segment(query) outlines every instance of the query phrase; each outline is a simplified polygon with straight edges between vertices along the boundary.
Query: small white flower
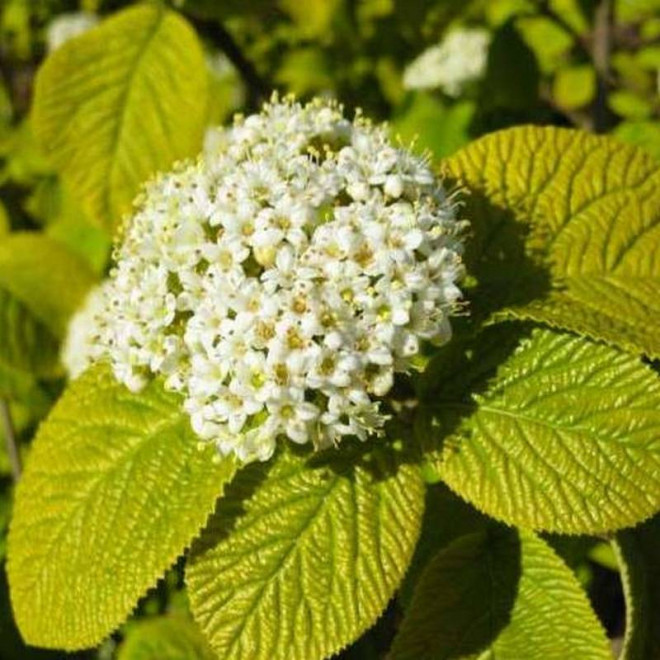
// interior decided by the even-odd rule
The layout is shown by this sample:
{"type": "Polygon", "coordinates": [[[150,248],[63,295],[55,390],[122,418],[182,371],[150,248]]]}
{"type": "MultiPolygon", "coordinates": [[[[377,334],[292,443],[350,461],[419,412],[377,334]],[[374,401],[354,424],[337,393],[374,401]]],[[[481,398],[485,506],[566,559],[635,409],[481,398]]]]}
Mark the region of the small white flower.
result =
{"type": "Polygon", "coordinates": [[[90,335],[97,338],[96,348],[85,360],[108,359],[118,379],[135,391],[152,375],[163,374],[167,387],[180,392],[193,429],[200,438],[214,442],[222,454],[234,453],[243,461],[269,459],[280,436],[321,448],[339,443],[346,435],[363,439],[381,431],[386,418],[380,399],[392,388],[396,372],[408,371],[424,340],[440,343],[450,337],[449,317],[458,305],[463,223],[456,220],[454,207],[425,161],[390,143],[386,131],[359,117],[348,123],[337,104],[318,100],[307,105],[274,99],[257,115],[241,119],[223,133],[223,149],[204,154],[198,162],[159,177],[147,187],[133,218],[127,225],[90,335]]]}
{"type": "Polygon", "coordinates": [[[448,96],[458,97],[467,85],[481,78],[486,67],[490,37],[486,30],[480,29],[457,28],[450,31],[440,43],[427,49],[407,67],[404,73],[403,84],[406,89],[442,89],[448,96]]]}

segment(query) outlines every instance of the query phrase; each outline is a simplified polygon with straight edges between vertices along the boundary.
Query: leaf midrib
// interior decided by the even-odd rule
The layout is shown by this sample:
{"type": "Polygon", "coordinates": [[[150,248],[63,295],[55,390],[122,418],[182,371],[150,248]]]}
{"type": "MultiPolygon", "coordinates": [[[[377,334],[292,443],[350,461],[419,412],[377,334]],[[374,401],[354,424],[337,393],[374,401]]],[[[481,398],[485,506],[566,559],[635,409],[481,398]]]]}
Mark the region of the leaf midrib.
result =
{"type": "MultiPolygon", "coordinates": [[[[133,83],[143,63],[146,54],[158,32],[166,15],[165,10],[159,6],[155,6],[152,10],[157,12],[154,22],[136,54],[133,67],[131,67],[119,100],[121,111],[114,129],[111,143],[112,149],[109,160],[108,181],[114,185],[118,151],[127,116],[127,110],[131,96],[134,92],[133,83]]],[[[103,207],[106,217],[110,217],[112,210],[113,185],[105,186],[104,192],[103,207]]]]}

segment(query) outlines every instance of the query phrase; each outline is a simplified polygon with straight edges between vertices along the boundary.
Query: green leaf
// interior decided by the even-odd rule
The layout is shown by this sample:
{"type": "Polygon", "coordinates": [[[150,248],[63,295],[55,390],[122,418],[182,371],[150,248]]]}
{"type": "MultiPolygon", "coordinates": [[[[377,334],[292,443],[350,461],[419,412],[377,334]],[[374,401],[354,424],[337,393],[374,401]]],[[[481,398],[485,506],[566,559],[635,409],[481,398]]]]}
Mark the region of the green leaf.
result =
{"type": "Polygon", "coordinates": [[[305,2],[298,2],[298,0],[279,0],[278,5],[297,25],[303,37],[310,38],[318,38],[328,34],[331,28],[333,19],[341,5],[341,0],[308,0],[305,2]]]}
{"type": "Polygon", "coordinates": [[[420,151],[430,151],[435,158],[444,157],[454,152],[469,141],[469,127],[475,112],[475,104],[469,100],[451,104],[445,104],[431,94],[418,92],[409,96],[406,103],[392,122],[392,133],[406,142],[414,143],[414,147],[420,151]]]}
{"type": "Polygon", "coordinates": [[[590,65],[579,65],[560,69],[557,73],[553,82],[553,96],[556,102],[562,107],[570,109],[579,108],[586,105],[591,102],[594,97],[596,90],[596,77],[594,68],[590,65]]]}
{"type": "Polygon", "coordinates": [[[656,121],[624,121],[616,127],[613,133],[620,140],[644,149],[658,161],[660,161],[660,122],[656,121]]]}
{"type": "Polygon", "coordinates": [[[654,105],[652,101],[637,93],[627,90],[619,90],[611,94],[608,98],[608,105],[614,112],[622,117],[635,120],[645,120],[650,118],[654,111],[654,105]]]}
{"type": "Polygon", "coordinates": [[[177,396],[164,391],[157,380],[137,395],[115,381],[107,367],[99,364],[72,383],[39,430],[18,488],[8,544],[8,571],[15,617],[26,642],[39,646],[72,649],[94,646],[115,629],[128,615],[140,597],[178,557],[202,527],[235,468],[232,460],[214,461],[213,448],[201,451],[177,396]]]}
{"type": "Polygon", "coordinates": [[[83,301],[88,290],[94,285],[96,278],[85,262],[58,242],[38,233],[22,232],[4,237],[0,243],[0,289],[23,303],[37,320],[45,326],[57,337],[62,337],[66,330],[69,319],[83,301]]]}
{"type": "Polygon", "coordinates": [[[628,350],[660,357],[660,259],[656,258],[660,234],[660,173],[657,163],[638,148],[623,146],[617,140],[559,128],[521,127],[495,133],[474,142],[444,163],[446,173],[470,190],[464,215],[472,221],[475,238],[468,250],[469,267],[480,283],[473,299],[476,313],[485,313],[503,306],[515,306],[506,313],[511,316],[541,321],[613,343],[628,350]]]}
{"type": "Polygon", "coordinates": [[[190,620],[179,615],[167,615],[140,620],[130,626],[127,632],[126,637],[119,650],[116,660],[216,660],[217,657],[209,647],[205,639],[195,624],[190,620]]]}
{"type": "Polygon", "coordinates": [[[660,657],[660,619],[657,615],[660,611],[660,515],[640,526],[620,532],[615,538],[614,545],[618,558],[626,601],[626,634],[620,660],[641,660],[660,657]]]}
{"type": "Polygon", "coordinates": [[[5,236],[10,230],[11,225],[9,215],[4,205],[0,202],[0,236],[5,236]]]}
{"type": "Polygon", "coordinates": [[[435,468],[450,488],[487,514],[519,527],[568,533],[599,533],[632,525],[654,514],[660,507],[660,378],[637,358],[590,340],[539,328],[520,341],[505,324],[478,336],[463,358],[456,362],[436,391],[435,400],[429,403],[435,427],[428,430],[443,442],[435,458],[435,468]],[[504,350],[513,352],[502,362],[504,350]],[[491,366],[501,362],[494,375],[491,366]]]}
{"type": "Polygon", "coordinates": [[[552,20],[546,17],[537,15],[531,15],[525,16],[524,14],[516,19],[516,25],[525,41],[533,50],[537,58],[542,73],[554,73],[566,60],[566,56],[573,45],[573,39],[565,30],[552,20]]]}
{"type": "Polygon", "coordinates": [[[490,108],[524,109],[534,105],[538,99],[539,77],[539,67],[534,53],[521,36],[513,21],[508,21],[495,33],[489,49],[487,65],[482,90],[480,106],[490,108]]]}
{"type": "Polygon", "coordinates": [[[462,536],[430,561],[421,577],[410,608],[393,646],[392,657],[396,660],[444,660],[472,657],[479,652],[479,658],[496,658],[500,660],[564,660],[569,657],[584,660],[609,660],[611,656],[605,634],[572,572],[542,540],[530,533],[518,533],[513,530],[499,529],[462,536]]]}
{"type": "Polygon", "coordinates": [[[38,378],[52,378],[58,374],[59,346],[58,341],[45,325],[36,320],[27,307],[0,287],[0,397],[27,403],[31,402],[43,407],[46,400],[37,383],[38,378]]]}
{"type": "Polygon", "coordinates": [[[186,576],[193,615],[219,656],[240,659],[282,658],[308,660],[330,656],[347,645],[374,623],[389,601],[405,573],[418,536],[423,506],[423,484],[416,466],[397,464],[380,452],[361,462],[343,446],[336,454],[349,460],[335,461],[308,460],[292,452],[281,452],[270,466],[252,465],[239,474],[220,503],[214,519],[188,561],[186,576]]]}
{"type": "Polygon", "coordinates": [[[0,396],[32,404],[43,410],[48,401],[38,385],[38,379],[51,379],[60,375],[58,338],[63,335],[70,315],[74,312],[96,279],[84,262],[55,241],[36,233],[18,233],[5,236],[0,243],[0,396]]]}
{"type": "Polygon", "coordinates": [[[440,483],[427,487],[421,533],[413,557],[398,595],[398,602],[405,607],[409,605],[416,585],[423,570],[430,559],[440,550],[461,536],[484,530],[491,521],[448,489],[445,484],[440,483]]]}
{"type": "Polygon", "coordinates": [[[192,28],[179,16],[156,5],[143,4],[117,13],[96,28],[67,43],[48,58],[37,76],[34,104],[34,121],[37,137],[72,191],[84,202],[91,216],[108,228],[116,227],[143,182],[156,172],[168,169],[175,160],[194,155],[200,149],[206,114],[208,78],[202,48],[192,28]]]}

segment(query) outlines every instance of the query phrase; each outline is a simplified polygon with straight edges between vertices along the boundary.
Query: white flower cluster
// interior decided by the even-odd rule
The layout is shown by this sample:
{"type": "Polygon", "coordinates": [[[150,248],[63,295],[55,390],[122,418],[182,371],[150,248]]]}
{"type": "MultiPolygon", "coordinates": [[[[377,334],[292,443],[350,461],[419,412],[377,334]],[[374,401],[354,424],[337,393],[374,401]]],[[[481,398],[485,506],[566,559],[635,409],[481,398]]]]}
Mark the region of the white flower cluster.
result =
{"type": "Polygon", "coordinates": [[[103,284],[92,289],[87,295],[81,307],[73,316],[69,322],[66,336],[62,345],[60,360],[70,378],[76,378],[86,369],[97,349],[96,345],[99,339],[97,328],[97,316],[103,312],[105,304],[104,289],[109,284],[103,284]]]}
{"type": "Polygon", "coordinates": [[[456,282],[462,273],[461,238],[463,223],[456,221],[454,207],[424,160],[390,144],[384,128],[375,127],[359,116],[350,123],[336,104],[318,100],[306,105],[274,99],[258,114],[235,120],[220,149],[149,184],[116,252],[116,266],[103,290],[104,308],[94,316],[96,343],[90,359],[109,358],[118,379],[136,391],[155,373],[163,376],[167,387],[182,393],[192,426],[200,438],[215,442],[223,454],[234,452],[244,461],[269,459],[280,436],[322,448],[339,442],[344,436],[364,437],[381,429],[387,416],[379,399],[391,389],[395,372],[407,371],[425,339],[442,343],[450,337],[449,315],[456,309],[460,295],[456,282]]]}
{"type": "Polygon", "coordinates": [[[405,89],[442,89],[448,96],[458,97],[467,85],[477,80],[483,75],[486,66],[490,39],[489,33],[482,29],[455,28],[447,34],[440,43],[427,49],[405,69],[403,82],[405,89]]]}
{"type": "Polygon", "coordinates": [[[47,27],[46,38],[48,52],[53,52],[71,39],[82,34],[97,25],[99,21],[98,17],[94,14],[89,12],[82,11],[78,12],[64,13],[55,17],[47,27]]]}

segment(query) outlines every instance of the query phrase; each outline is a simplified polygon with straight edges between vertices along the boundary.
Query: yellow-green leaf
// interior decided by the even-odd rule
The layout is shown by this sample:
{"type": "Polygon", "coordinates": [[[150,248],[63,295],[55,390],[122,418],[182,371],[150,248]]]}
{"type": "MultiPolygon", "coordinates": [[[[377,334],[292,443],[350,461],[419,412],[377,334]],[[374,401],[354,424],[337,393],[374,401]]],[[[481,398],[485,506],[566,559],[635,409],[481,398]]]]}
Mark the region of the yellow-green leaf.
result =
{"type": "Polygon", "coordinates": [[[99,364],[72,383],[39,430],[18,488],[8,544],[8,572],[15,618],[27,644],[72,650],[96,645],[128,616],[138,600],[179,556],[202,527],[235,468],[232,460],[214,462],[214,449],[201,451],[177,396],[166,392],[157,380],[137,395],[115,382],[107,367],[99,364]]]}
{"type": "Polygon", "coordinates": [[[486,533],[480,532],[461,537],[437,554],[429,563],[421,576],[410,607],[393,645],[392,656],[395,660],[454,660],[478,657],[502,660],[562,660],[573,658],[584,660],[611,660],[607,638],[575,576],[546,543],[532,534],[499,529],[486,533]]]}
{"type": "Polygon", "coordinates": [[[60,374],[58,338],[63,335],[69,318],[77,308],[95,280],[93,273],[81,259],[58,243],[41,234],[25,232],[5,235],[0,242],[0,396],[33,404],[42,409],[47,401],[38,386],[38,379],[50,379],[60,374]]]}
{"type": "Polygon", "coordinates": [[[47,401],[40,390],[37,382],[39,378],[49,378],[58,375],[59,345],[53,334],[41,323],[35,319],[25,305],[5,291],[0,288],[0,397],[27,403],[35,403],[42,408],[47,401]]]}
{"type": "Polygon", "coordinates": [[[508,315],[537,320],[601,339],[632,351],[660,357],[660,169],[655,161],[641,150],[607,137],[595,136],[573,130],[545,127],[521,127],[494,133],[472,143],[445,162],[445,172],[469,190],[464,216],[472,221],[475,237],[468,249],[469,269],[480,281],[473,298],[476,313],[489,311],[509,305],[508,315]]]}
{"type": "Polygon", "coordinates": [[[377,453],[369,463],[357,459],[340,464],[314,461],[286,452],[279,455],[269,469],[261,465],[251,466],[238,475],[220,504],[213,521],[194,549],[185,571],[193,615],[221,658],[308,660],[325,658],[340,650],[371,626],[387,604],[404,575],[418,537],[423,505],[423,484],[416,466],[395,464],[377,453]]]}
{"type": "Polygon", "coordinates": [[[96,281],[95,275],[83,260],[60,243],[36,232],[21,232],[6,236],[0,242],[0,288],[24,304],[38,321],[48,328],[53,335],[60,338],[64,335],[69,319],[83,301],[86,294],[96,281]]]}
{"type": "Polygon", "coordinates": [[[117,660],[218,660],[194,622],[180,615],[165,615],[137,621],[128,628],[125,639],[118,651],[117,660]]]}
{"type": "Polygon", "coordinates": [[[598,533],[633,525],[660,510],[660,378],[639,359],[603,344],[545,329],[534,329],[528,337],[518,340],[510,327],[496,327],[477,337],[462,361],[458,360],[446,374],[433,401],[429,401],[434,426],[429,432],[442,442],[434,463],[441,477],[455,492],[491,516],[519,527],[568,533],[598,533]],[[503,360],[501,353],[509,348],[513,352],[503,360]],[[494,374],[490,366],[500,364],[494,374]]]}
{"type": "Polygon", "coordinates": [[[153,4],[143,4],[119,12],[82,36],[65,44],[48,58],[37,76],[34,105],[34,127],[39,141],[75,195],[84,202],[92,217],[109,228],[117,225],[142,183],[156,172],[166,169],[176,160],[193,155],[200,149],[206,114],[208,78],[201,46],[193,30],[178,14],[153,4]]]}
{"type": "Polygon", "coordinates": [[[594,68],[590,65],[579,65],[560,69],[555,76],[553,83],[553,96],[556,102],[562,107],[570,109],[581,107],[591,102],[596,92],[596,77],[594,68]]]}

